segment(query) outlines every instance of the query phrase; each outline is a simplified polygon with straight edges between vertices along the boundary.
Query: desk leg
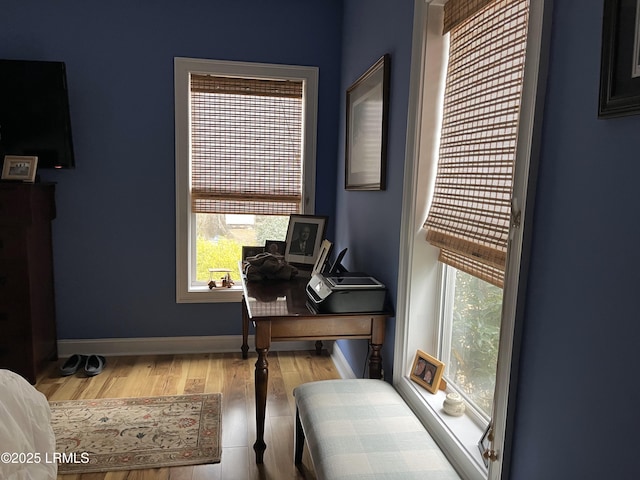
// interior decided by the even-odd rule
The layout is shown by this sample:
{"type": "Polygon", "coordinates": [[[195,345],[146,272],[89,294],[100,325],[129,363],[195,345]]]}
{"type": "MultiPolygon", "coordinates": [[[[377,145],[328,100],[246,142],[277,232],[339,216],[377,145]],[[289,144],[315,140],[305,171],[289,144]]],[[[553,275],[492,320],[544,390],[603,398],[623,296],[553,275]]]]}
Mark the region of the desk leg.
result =
{"type": "Polygon", "coordinates": [[[321,356],[322,354],[323,342],[320,340],[319,340],[315,342],[316,355],[321,356]]]}
{"type": "Polygon", "coordinates": [[[264,440],[266,404],[268,389],[268,364],[267,357],[270,345],[271,338],[271,325],[267,320],[262,322],[256,322],[256,350],[258,357],[255,366],[255,389],[256,411],[256,428],[257,438],[253,446],[256,456],[256,464],[263,464],[264,451],[266,450],[266,444],[264,440]]]}
{"type": "Polygon", "coordinates": [[[242,313],[242,332],[243,342],[241,347],[242,355],[243,360],[248,358],[248,352],[249,348],[248,343],[249,318],[245,301],[244,296],[241,303],[242,313]]]}
{"type": "Polygon", "coordinates": [[[369,362],[369,378],[382,379],[382,364],[381,349],[384,341],[385,331],[385,317],[372,317],[372,335],[370,344],[371,348],[371,354],[369,362]]]}
{"type": "Polygon", "coordinates": [[[370,344],[372,352],[371,353],[369,363],[369,377],[373,379],[382,379],[382,358],[380,352],[382,346],[381,344],[370,344]]]}

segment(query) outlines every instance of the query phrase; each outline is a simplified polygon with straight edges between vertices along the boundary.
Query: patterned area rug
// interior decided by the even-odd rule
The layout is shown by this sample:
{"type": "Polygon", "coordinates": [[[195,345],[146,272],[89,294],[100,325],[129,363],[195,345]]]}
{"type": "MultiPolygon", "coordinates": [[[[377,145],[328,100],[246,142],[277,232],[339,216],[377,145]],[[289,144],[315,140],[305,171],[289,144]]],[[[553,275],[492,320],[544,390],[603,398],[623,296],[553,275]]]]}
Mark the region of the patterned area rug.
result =
{"type": "Polygon", "coordinates": [[[99,472],[200,464],[219,462],[221,457],[221,393],[155,397],[87,400],[50,402],[53,429],[56,437],[56,446],[59,474],[99,472]]]}

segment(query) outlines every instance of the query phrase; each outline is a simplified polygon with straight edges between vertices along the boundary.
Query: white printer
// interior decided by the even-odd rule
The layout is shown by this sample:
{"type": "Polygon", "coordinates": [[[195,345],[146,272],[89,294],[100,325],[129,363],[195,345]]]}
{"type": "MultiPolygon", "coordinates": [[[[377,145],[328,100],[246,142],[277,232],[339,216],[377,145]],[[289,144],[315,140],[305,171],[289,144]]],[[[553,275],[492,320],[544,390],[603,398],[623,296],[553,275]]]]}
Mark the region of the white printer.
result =
{"type": "Polygon", "coordinates": [[[385,310],[386,294],[386,287],[376,279],[364,273],[356,272],[343,272],[326,274],[318,273],[312,276],[306,287],[306,291],[309,303],[314,310],[320,313],[348,313],[381,312],[385,310]]]}

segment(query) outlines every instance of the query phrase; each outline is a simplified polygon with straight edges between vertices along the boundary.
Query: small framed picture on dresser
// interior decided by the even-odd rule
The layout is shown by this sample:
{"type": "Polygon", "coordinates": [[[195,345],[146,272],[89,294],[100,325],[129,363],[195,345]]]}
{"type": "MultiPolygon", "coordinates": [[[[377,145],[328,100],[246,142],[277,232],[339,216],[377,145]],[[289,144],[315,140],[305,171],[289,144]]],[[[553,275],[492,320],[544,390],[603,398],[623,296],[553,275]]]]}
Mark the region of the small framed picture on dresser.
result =
{"type": "Polygon", "coordinates": [[[10,180],[27,182],[32,183],[35,181],[38,157],[36,156],[22,156],[6,155],[4,158],[4,162],[2,172],[2,180],[10,180]]]}

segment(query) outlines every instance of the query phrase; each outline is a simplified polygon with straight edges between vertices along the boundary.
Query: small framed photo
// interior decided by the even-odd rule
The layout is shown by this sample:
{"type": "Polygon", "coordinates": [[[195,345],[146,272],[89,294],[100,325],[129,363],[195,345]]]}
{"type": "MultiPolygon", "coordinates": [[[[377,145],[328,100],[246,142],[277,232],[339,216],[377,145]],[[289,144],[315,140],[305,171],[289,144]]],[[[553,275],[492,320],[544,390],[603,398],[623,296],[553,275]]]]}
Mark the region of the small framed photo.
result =
{"type": "Polygon", "coordinates": [[[327,216],[297,215],[290,215],[286,240],[285,259],[288,263],[302,265],[307,265],[313,267],[318,257],[326,226],[327,216]]]}
{"type": "Polygon", "coordinates": [[[387,126],[388,120],[390,56],[386,53],[356,81],[347,91],[346,131],[345,190],[386,190],[386,172],[387,126]]]}
{"type": "Polygon", "coordinates": [[[26,182],[33,183],[35,180],[38,158],[37,156],[18,156],[6,155],[4,158],[4,162],[1,179],[6,180],[19,180],[26,182]]]}
{"type": "Polygon", "coordinates": [[[286,248],[286,241],[266,240],[265,243],[264,251],[271,254],[284,256],[286,248]]]}
{"type": "Polygon", "coordinates": [[[438,391],[442,377],[444,368],[444,364],[430,355],[418,349],[411,370],[410,378],[430,392],[435,393],[438,391]]]}
{"type": "Polygon", "coordinates": [[[264,252],[264,247],[258,246],[243,246],[242,249],[242,259],[243,261],[250,257],[257,255],[264,252]]]}
{"type": "Polygon", "coordinates": [[[312,270],[311,274],[312,276],[318,273],[322,273],[324,270],[330,253],[332,248],[332,243],[328,240],[324,239],[322,243],[320,248],[320,252],[312,270]]]}
{"type": "Polygon", "coordinates": [[[486,468],[490,467],[489,466],[489,455],[491,451],[491,444],[493,441],[492,423],[489,423],[486,428],[481,438],[478,443],[478,447],[482,458],[486,468]]]}

